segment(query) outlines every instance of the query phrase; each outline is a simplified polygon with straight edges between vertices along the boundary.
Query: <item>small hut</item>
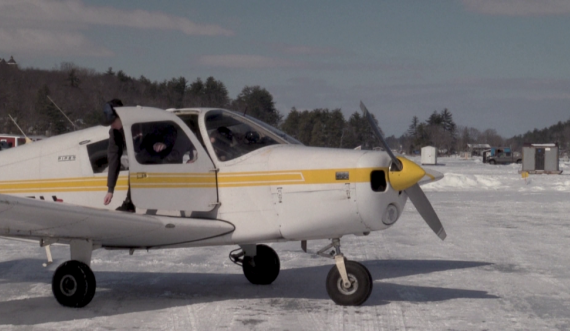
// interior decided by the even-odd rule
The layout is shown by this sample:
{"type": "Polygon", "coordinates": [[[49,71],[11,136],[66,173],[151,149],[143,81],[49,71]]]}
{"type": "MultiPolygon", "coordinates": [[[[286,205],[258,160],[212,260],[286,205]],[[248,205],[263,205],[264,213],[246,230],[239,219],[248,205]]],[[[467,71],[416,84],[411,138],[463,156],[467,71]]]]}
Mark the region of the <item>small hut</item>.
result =
{"type": "Polygon", "coordinates": [[[559,168],[559,148],[557,143],[552,144],[535,144],[525,143],[523,147],[522,169],[521,172],[527,172],[530,174],[559,174],[563,172],[559,168]]]}
{"type": "Polygon", "coordinates": [[[426,146],[421,148],[421,164],[424,165],[433,165],[437,164],[437,150],[435,147],[431,146],[426,146]]]}

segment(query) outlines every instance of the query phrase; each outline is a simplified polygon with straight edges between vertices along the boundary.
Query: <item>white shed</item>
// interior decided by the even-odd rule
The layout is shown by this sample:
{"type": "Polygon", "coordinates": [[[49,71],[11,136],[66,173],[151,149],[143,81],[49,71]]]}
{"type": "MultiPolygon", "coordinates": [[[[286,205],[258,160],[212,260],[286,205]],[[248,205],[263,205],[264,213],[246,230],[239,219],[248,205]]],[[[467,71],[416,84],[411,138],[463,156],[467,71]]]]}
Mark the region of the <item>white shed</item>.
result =
{"type": "Polygon", "coordinates": [[[437,164],[437,150],[435,147],[431,146],[426,146],[421,148],[421,164],[424,165],[433,165],[437,164]]]}

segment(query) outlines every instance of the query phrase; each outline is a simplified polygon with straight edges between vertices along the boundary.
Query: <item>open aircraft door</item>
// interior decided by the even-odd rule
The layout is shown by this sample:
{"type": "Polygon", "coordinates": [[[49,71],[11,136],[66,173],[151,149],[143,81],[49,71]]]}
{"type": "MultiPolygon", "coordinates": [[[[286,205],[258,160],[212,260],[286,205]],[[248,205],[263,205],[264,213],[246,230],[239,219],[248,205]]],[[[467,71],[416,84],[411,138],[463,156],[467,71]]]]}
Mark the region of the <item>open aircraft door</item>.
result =
{"type": "Polygon", "coordinates": [[[160,210],[207,211],[213,210],[218,203],[216,170],[212,161],[196,137],[183,121],[175,115],[160,109],[136,106],[115,108],[123,124],[128,153],[131,193],[131,197],[136,207],[145,209],[160,210]]]}

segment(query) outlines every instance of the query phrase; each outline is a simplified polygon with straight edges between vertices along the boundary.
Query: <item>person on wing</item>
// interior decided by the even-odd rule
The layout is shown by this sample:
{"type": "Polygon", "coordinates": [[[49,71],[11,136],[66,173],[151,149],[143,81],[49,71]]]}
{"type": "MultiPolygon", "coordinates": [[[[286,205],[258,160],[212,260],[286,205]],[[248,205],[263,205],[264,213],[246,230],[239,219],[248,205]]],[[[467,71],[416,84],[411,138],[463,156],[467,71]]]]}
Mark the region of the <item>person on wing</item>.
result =
{"type": "MultiPolygon", "coordinates": [[[[126,145],[122,122],[115,110],[114,107],[122,107],[123,103],[118,99],[113,99],[105,104],[103,111],[102,125],[106,126],[110,126],[109,135],[109,143],[107,153],[109,167],[108,168],[108,174],[107,183],[108,191],[104,198],[104,205],[107,205],[111,203],[121,167],[121,157],[126,149],[126,145]]],[[[120,211],[135,212],[135,207],[131,200],[130,187],[130,180],[127,195],[122,205],[115,209],[120,211]]]]}

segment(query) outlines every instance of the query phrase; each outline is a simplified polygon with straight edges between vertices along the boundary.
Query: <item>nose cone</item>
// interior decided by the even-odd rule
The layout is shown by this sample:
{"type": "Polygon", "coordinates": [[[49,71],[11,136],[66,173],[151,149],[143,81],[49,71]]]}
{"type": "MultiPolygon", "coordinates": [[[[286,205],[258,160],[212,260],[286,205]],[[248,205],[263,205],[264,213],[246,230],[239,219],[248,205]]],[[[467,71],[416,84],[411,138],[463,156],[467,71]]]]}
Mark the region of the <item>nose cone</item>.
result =
{"type": "Polygon", "coordinates": [[[423,178],[426,174],[425,170],[413,162],[403,157],[398,157],[402,165],[402,169],[398,171],[389,171],[389,180],[392,187],[393,188],[398,191],[402,191],[414,185],[423,178]]]}

